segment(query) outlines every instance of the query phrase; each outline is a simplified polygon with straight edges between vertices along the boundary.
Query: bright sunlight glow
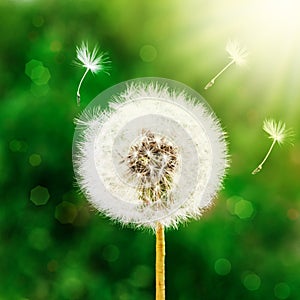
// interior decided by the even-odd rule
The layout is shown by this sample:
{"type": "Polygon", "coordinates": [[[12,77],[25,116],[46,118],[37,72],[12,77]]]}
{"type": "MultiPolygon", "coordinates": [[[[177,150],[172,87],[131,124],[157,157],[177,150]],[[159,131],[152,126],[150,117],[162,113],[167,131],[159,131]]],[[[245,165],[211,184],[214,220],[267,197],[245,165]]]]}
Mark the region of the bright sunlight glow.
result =
{"type": "MultiPolygon", "coordinates": [[[[280,109],[286,114],[296,117],[299,112],[298,108],[300,88],[299,84],[300,72],[300,0],[245,0],[207,1],[191,0],[183,1],[177,0],[178,10],[177,16],[185,33],[180,40],[181,47],[176,47],[178,41],[172,45],[171,49],[178,49],[178,53],[174,53],[174,57],[183,57],[184,65],[177,68],[181,71],[186,65],[193,66],[195,60],[199,62],[197,68],[202,70],[205,77],[203,86],[220,67],[228,63],[228,59],[225,47],[228,40],[235,39],[239,41],[241,45],[249,51],[246,68],[232,68],[226,72],[218,84],[218,88],[231,89],[233,80],[237,86],[241,83],[241,88],[251,89],[253,97],[252,102],[263,104],[261,108],[267,111],[280,109]],[[205,14],[202,15],[203,5],[205,5],[205,14]],[[199,14],[194,12],[199,10],[199,14]],[[204,57],[206,59],[198,59],[204,57]]],[[[192,67],[184,76],[199,76],[199,71],[193,71],[192,67]]]]}
{"type": "Polygon", "coordinates": [[[277,39],[280,37],[284,37],[288,42],[293,42],[297,36],[297,32],[300,28],[300,1],[296,0],[260,0],[252,3],[252,8],[248,12],[251,16],[252,21],[253,29],[254,30],[253,34],[258,33],[258,34],[263,33],[267,39],[277,39]]]}

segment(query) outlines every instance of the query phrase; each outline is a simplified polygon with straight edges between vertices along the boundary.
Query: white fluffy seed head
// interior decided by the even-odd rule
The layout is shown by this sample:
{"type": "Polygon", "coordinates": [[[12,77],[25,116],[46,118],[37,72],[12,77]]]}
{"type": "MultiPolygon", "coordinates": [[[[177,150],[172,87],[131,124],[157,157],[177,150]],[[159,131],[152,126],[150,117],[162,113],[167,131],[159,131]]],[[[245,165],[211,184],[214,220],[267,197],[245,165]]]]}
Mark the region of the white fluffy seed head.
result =
{"type": "Polygon", "coordinates": [[[191,218],[199,218],[205,209],[211,205],[213,199],[220,188],[227,164],[226,145],[223,132],[218,121],[202,97],[186,86],[177,82],[158,78],[142,78],[119,84],[100,94],[87,108],[88,113],[84,112],[83,117],[79,117],[74,138],[73,157],[75,173],[80,187],[94,207],[107,216],[123,224],[141,227],[155,228],[158,221],[167,227],[177,227],[178,224],[191,218]],[[110,109],[101,111],[97,109],[102,101],[109,101],[110,109]]]}

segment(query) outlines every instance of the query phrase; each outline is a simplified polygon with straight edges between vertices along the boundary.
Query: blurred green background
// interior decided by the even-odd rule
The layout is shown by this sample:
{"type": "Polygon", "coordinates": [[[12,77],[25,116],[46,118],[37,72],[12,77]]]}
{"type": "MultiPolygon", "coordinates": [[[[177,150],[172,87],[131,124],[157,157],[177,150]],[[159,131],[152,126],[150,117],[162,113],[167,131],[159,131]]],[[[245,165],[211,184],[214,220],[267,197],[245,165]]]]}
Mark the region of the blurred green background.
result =
{"type": "Polygon", "coordinates": [[[85,299],[154,299],[155,238],[153,234],[124,228],[94,213],[76,186],[72,166],[72,141],[74,129],[73,120],[98,93],[119,82],[133,78],[147,76],[165,77],[183,82],[203,95],[220,118],[228,136],[231,159],[231,167],[214,208],[199,221],[194,221],[166,233],[166,285],[167,299],[300,299],[300,146],[298,133],[300,128],[300,40],[299,5],[297,1],[255,0],[184,0],[149,1],[141,0],[84,1],[56,0],[0,0],[0,193],[0,300],[85,299]],[[108,52],[112,62],[111,74],[87,75],[81,89],[82,107],[76,106],[76,89],[84,70],[74,66],[75,49],[82,41],[88,41],[91,46],[98,43],[103,50],[108,52]],[[287,145],[275,148],[261,173],[254,176],[250,174],[263,157],[271,142],[262,130],[262,122],[268,116],[284,122],[296,132],[293,146],[287,145]],[[204,86],[228,61],[225,45],[230,38],[239,40],[250,52],[247,67],[233,66],[222,75],[211,89],[204,91],[204,86]]]}

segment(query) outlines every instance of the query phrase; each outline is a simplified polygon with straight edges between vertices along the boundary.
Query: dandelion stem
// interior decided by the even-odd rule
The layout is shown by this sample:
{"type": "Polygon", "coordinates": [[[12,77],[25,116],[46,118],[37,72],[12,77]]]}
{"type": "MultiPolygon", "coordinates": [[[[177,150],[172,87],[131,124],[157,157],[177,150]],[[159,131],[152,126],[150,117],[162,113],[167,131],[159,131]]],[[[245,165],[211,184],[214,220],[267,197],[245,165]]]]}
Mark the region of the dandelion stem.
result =
{"type": "Polygon", "coordinates": [[[77,93],[77,105],[80,106],[80,89],[83,81],[85,77],[89,70],[88,68],[87,68],[80,81],[78,86],[77,93]]]}
{"type": "Polygon", "coordinates": [[[213,86],[213,83],[214,85],[216,79],[226,70],[235,62],[235,60],[231,60],[216,76],[206,85],[204,89],[206,90],[212,86],[213,86]]]}
{"type": "Polygon", "coordinates": [[[165,244],[164,231],[164,227],[161,223],[157,223],[156,232],[156,300],[165,300],[165,244]]]}
{"type": "Polygon", "coordinates": [[[263,166],[263,165],[269,156],[276,142],[276,139],[274,139],[266,155],[262,161],[257,168],[252,171],[253,176],[254,175],[261,171],[261,170],[263,166]]]}

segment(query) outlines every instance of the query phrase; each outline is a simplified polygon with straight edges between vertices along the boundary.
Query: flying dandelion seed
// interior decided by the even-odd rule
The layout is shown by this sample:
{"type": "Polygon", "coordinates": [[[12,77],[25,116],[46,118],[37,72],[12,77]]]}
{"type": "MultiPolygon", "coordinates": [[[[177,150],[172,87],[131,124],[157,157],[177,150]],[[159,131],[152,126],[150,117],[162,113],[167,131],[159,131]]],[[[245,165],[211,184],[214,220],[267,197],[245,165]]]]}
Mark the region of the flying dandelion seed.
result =
{"type": "Polygon", "coordinates": [[[217,78],[234,63],[238,65],[242,65],[246,63],[246,58],[248,55],[248,53],[246,49],[240,47],[239,43],[236,41],[229,40],[226,46],[226,50],[229,55],[230,62],[207,84],[204,89],[206,90],[212,86],[213,86],[217,78]]]}
{"type": "Polygon", "coordinates": [[[291,129],[286,129],[286,124],[280,121],[276,123],[276,121],[272,119],[265,119],[263,125],[263,130],[267,133],[269,134],[269,138],[272,139],[272,143],[267,153],[261,163],[252,172],[253,175],[256,174],[261,171],[264,164],[268,158],[276,142],[279,144],[283,144],[285,140],[286,140],[292,136],[293,136],[293,133],[291,129]]]}
{"type": "Polygon", "coordinates": [[[227,164],[226,145],[223,132],[217,119],[203,98],[185,85],[170,80],[157,78],[142,78],[119,84],[105,91],[95,98],[78,119],[73,142],[73,164],[78,183],[92,205],[105,215],[125,225],[153,229],[156,233],[156,299],[164,299],[164,257],[165,253],[164,238],[164,227],[177,227],[179,223],[192,218],[199,218],[206,209],[211,206],[213,199],[220,188],[227,164]],[[110,101],[109,109],[101,111],[99,104],[106,100],[110,101]]]}
{"type": "Polygon", "coordinates": [[[103,52],[98,53],[98,48],[96,47],[91,51],[93,52],[89,52],[88,45],[87,43],[82,42],[82,43],[81,47],[76,47],[77,59],[75,62],[75,64],[80,66],[86,69],[79,83],[77,91],[77,104],[80,105],[80,89],[83,81],[88,72],[89,71],[90,71],[95,74],[100,71],[104,71],[105,72],[110,68],[108,64],[110,63],[108,56],[103,52]]]}

